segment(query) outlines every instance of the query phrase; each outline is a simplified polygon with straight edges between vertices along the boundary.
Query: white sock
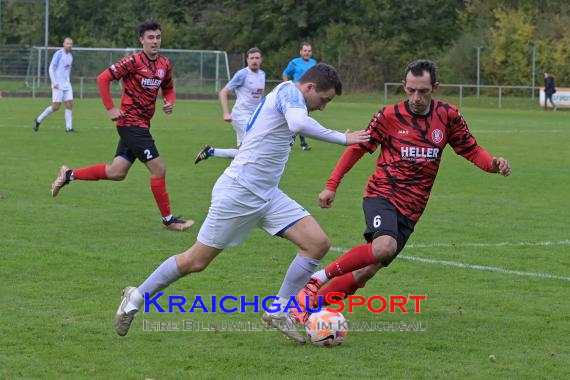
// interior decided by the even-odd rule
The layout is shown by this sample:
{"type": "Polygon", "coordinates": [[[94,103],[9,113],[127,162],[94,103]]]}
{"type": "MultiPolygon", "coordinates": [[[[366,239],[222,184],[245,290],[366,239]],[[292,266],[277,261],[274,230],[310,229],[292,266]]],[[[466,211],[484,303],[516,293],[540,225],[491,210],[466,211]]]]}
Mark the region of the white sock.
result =
{"type": "Polygon", "coordinates": [[[215,148],[212,153],[212,156],[216,157],[225,158],[233,158],[237,155],[238,151],[237,149],[221,149],[215,148]]]}
{"type": "Polygon", "coordinates": [[[321,269],[313,274],[312,277],[316,277],[320,279],[323,283],[323,284],[328,281],[328,277],[327,277],[324,269],[321,269]]]}
{"type": "Polygon", "coordinates": [[[164,261],[142,284],[138,287],[138,291],[142,294],[149,293],[151,296],[165,288],[177,280],[182,277],[176,263],[175,256],[172,256],[164,261]]]}
{"type": "Polygon", "coordinates": [[[133,310],[139,310],[142,305],[144,300],[138,289],[135,289],[131,295],[130,300],[126,306],[125,308],[125,312],[129,312],[133,310]]]}
{"type": "Polygon", "coordinates": [[[65,113],[66,129],[69,130],[73,129],[72,126],[72,110],[68,109],[65,109],[65,113]]]}
{"type": "Polygon", "coordinates": [[[319,264],[320,261],[297,254],[293,261],[292,261],[283,281],[277,296],[283,299],[289,300],[291,296],[296,296],[299,291],[304,287],[319,264]]]}
{"type": "Polygon", "coordinates": [[[36,119],[40,124],[49,114],[53,112],[52,106],[48,106],[36,119]]]}

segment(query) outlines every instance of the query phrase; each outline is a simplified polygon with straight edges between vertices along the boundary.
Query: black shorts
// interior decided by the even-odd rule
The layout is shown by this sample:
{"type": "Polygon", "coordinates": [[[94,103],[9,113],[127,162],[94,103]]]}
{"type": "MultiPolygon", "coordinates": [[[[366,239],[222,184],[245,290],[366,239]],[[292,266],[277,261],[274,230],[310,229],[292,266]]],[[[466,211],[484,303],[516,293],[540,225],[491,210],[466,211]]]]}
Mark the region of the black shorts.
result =
{"type": "Polygon", "coordinates": [[[382,262],[383,266],[388,266],[393,259],[401,252],[410,236],[413,233],[416,222],[413,221],[399,212],[392,203],[385,198],[381,197],[365,197],[363,200],[363,207],[366,223],[366,228],[364,235],[367,242],[371,242],[379,236],[387,235],[393,237],[397,242],[397,248],[395,256],[391,260],[386,262],[382,262]]]}
{"type": "Polygon", "coordinates": [[[136,126],[122,127],[117,126],[117,130],[120,137],[116,151],[115,157],[120,156],[126,159],[132,163],[137,159],[144,163],[160,156],[156,147],[152,136],[150,133],[149,128],[140,127],[136,126]]]}

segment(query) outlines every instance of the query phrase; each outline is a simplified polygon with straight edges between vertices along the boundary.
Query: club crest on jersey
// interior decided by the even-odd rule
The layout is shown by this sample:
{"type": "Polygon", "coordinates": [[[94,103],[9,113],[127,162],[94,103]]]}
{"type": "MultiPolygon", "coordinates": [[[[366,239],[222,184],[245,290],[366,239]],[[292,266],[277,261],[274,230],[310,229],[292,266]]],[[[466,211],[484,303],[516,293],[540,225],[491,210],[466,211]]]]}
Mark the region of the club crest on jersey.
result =
{"type": "Polygon", "coordinates": [[[432,137],[432,141],[437,144],[438,143],[440,143],[443,139],[443,132],[439,129],[433,129],[431,137],[432,137]]]}
{"type": "Polygon", "coordinates": [[[164,77],[165,73],[163,69],[158,69],[157,71],[157,75],[162,79],[164,77]]]}

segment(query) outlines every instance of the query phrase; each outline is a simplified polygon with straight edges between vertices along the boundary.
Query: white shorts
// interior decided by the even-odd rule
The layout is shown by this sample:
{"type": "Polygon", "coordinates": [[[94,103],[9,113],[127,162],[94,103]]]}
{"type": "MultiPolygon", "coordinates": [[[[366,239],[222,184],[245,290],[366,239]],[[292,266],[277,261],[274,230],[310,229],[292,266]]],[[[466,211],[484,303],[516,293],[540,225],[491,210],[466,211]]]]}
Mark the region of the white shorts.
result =
{"type": "Polygon", "coordinates": [[[279,236],[298,221],[311,214],[276,187],[270,201],[264,200],[241,185],[234,179],[226,175],[222,174],[213,188],[211,205],[206,219],[202,225],[198,234],[197,240],[208,246],[220,249],[237,246],[244,240],[256,226],[270,234],[279,236]]]}
{"type": "Polygon", "coordinates": [[[71,87],[68,87],[70,88],[64,90],[60,89],[53,89],[52,87],[52,102],[55,103],[59,103],[63,102],[72,101],[73,99],[73,92],[71,87]]]}
{"type": "Polygon", "coordinates": [[[237,143],[238,148],[241,144],[245,135],[248,119],[232,119],[232,126],[234,129],[236,133],[237,143]]]}

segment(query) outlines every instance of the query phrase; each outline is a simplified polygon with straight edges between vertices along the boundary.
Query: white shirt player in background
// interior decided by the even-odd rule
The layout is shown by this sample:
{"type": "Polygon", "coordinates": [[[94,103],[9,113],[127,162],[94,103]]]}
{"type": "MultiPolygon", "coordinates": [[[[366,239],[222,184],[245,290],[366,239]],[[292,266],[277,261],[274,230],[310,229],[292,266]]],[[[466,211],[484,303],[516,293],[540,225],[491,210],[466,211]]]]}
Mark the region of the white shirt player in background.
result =
{"type": "MultiPolygon", "coordinates": [[[[342,93],[342,85],[335,69],[331,66],[321,63],[309,69],[297,83],[287,81],[278,86],[259,104],[248,122],[244,139],[238,153],[230,165],[217,181],[212,191],[212,200],[207,217],[200,230],[195,244],[189,249],[164,261],[138,288],[128,287],[124,289],[123,297],[115,317],[115,330],[121,336],[126,335],[135,314],[143,304],[145,294],[152,296],[185,275],[204,270],[223,249],[238,246],[256,226],[272,235],[288,239],[298,247],[298,253],[290,265],[270,311],[264,313],[263,320],[298,343],[305,343],[305,337],[292,326],[293,314],[284,311],[286,305],[304,285],[330,247],[330,240],[308,211],[284,193],[278,186],[297,132],[327,142],[343,145],[352,145],[369,141],[370,132],[362,131],[341,133],[324,127],[308,115],[309,111],[323,110],[334,97],[342,93]]],[[[264,291],[263,279],[259,284],[259,291],[264,291]]]]}
{"type": "Polygon", "coordinates": [[[63,44],[63,48],[56,51],[52,58],[49,68],[49,72],[52,90],[52,105],[48,106],[35,120],[34,131],[38,132],[41,122],[51,113],[60,109],[62,101],[65,102],[65,112],[66,132],[73,132],[72,121],[73,95],[72,88],[70,80],[70,76],[73,59],[71,52],[73,45],[73,40],[69,37],[65,37],[63,44]]]}
{"type": "Polygon", "coordinates": [[[195,164],[211,156],[216,157],[231,158],[235,157],[243,140],[247,123],[263,96],[265,87],[265,73],[260,67],[262,63],[262,54],[259,48],[253,47],[247,51],[246,56],[247,66],[235,73],[233,77],[219,93],[218,97],[222,108],[224,121],[231,123],[236,133],[238,149],[221,149],[206,145],[198,154],[195,160],[195,164]],[[231,91],[235,91],[237,99],[230,115],[228,107],[228,96],[231,91]]]}

